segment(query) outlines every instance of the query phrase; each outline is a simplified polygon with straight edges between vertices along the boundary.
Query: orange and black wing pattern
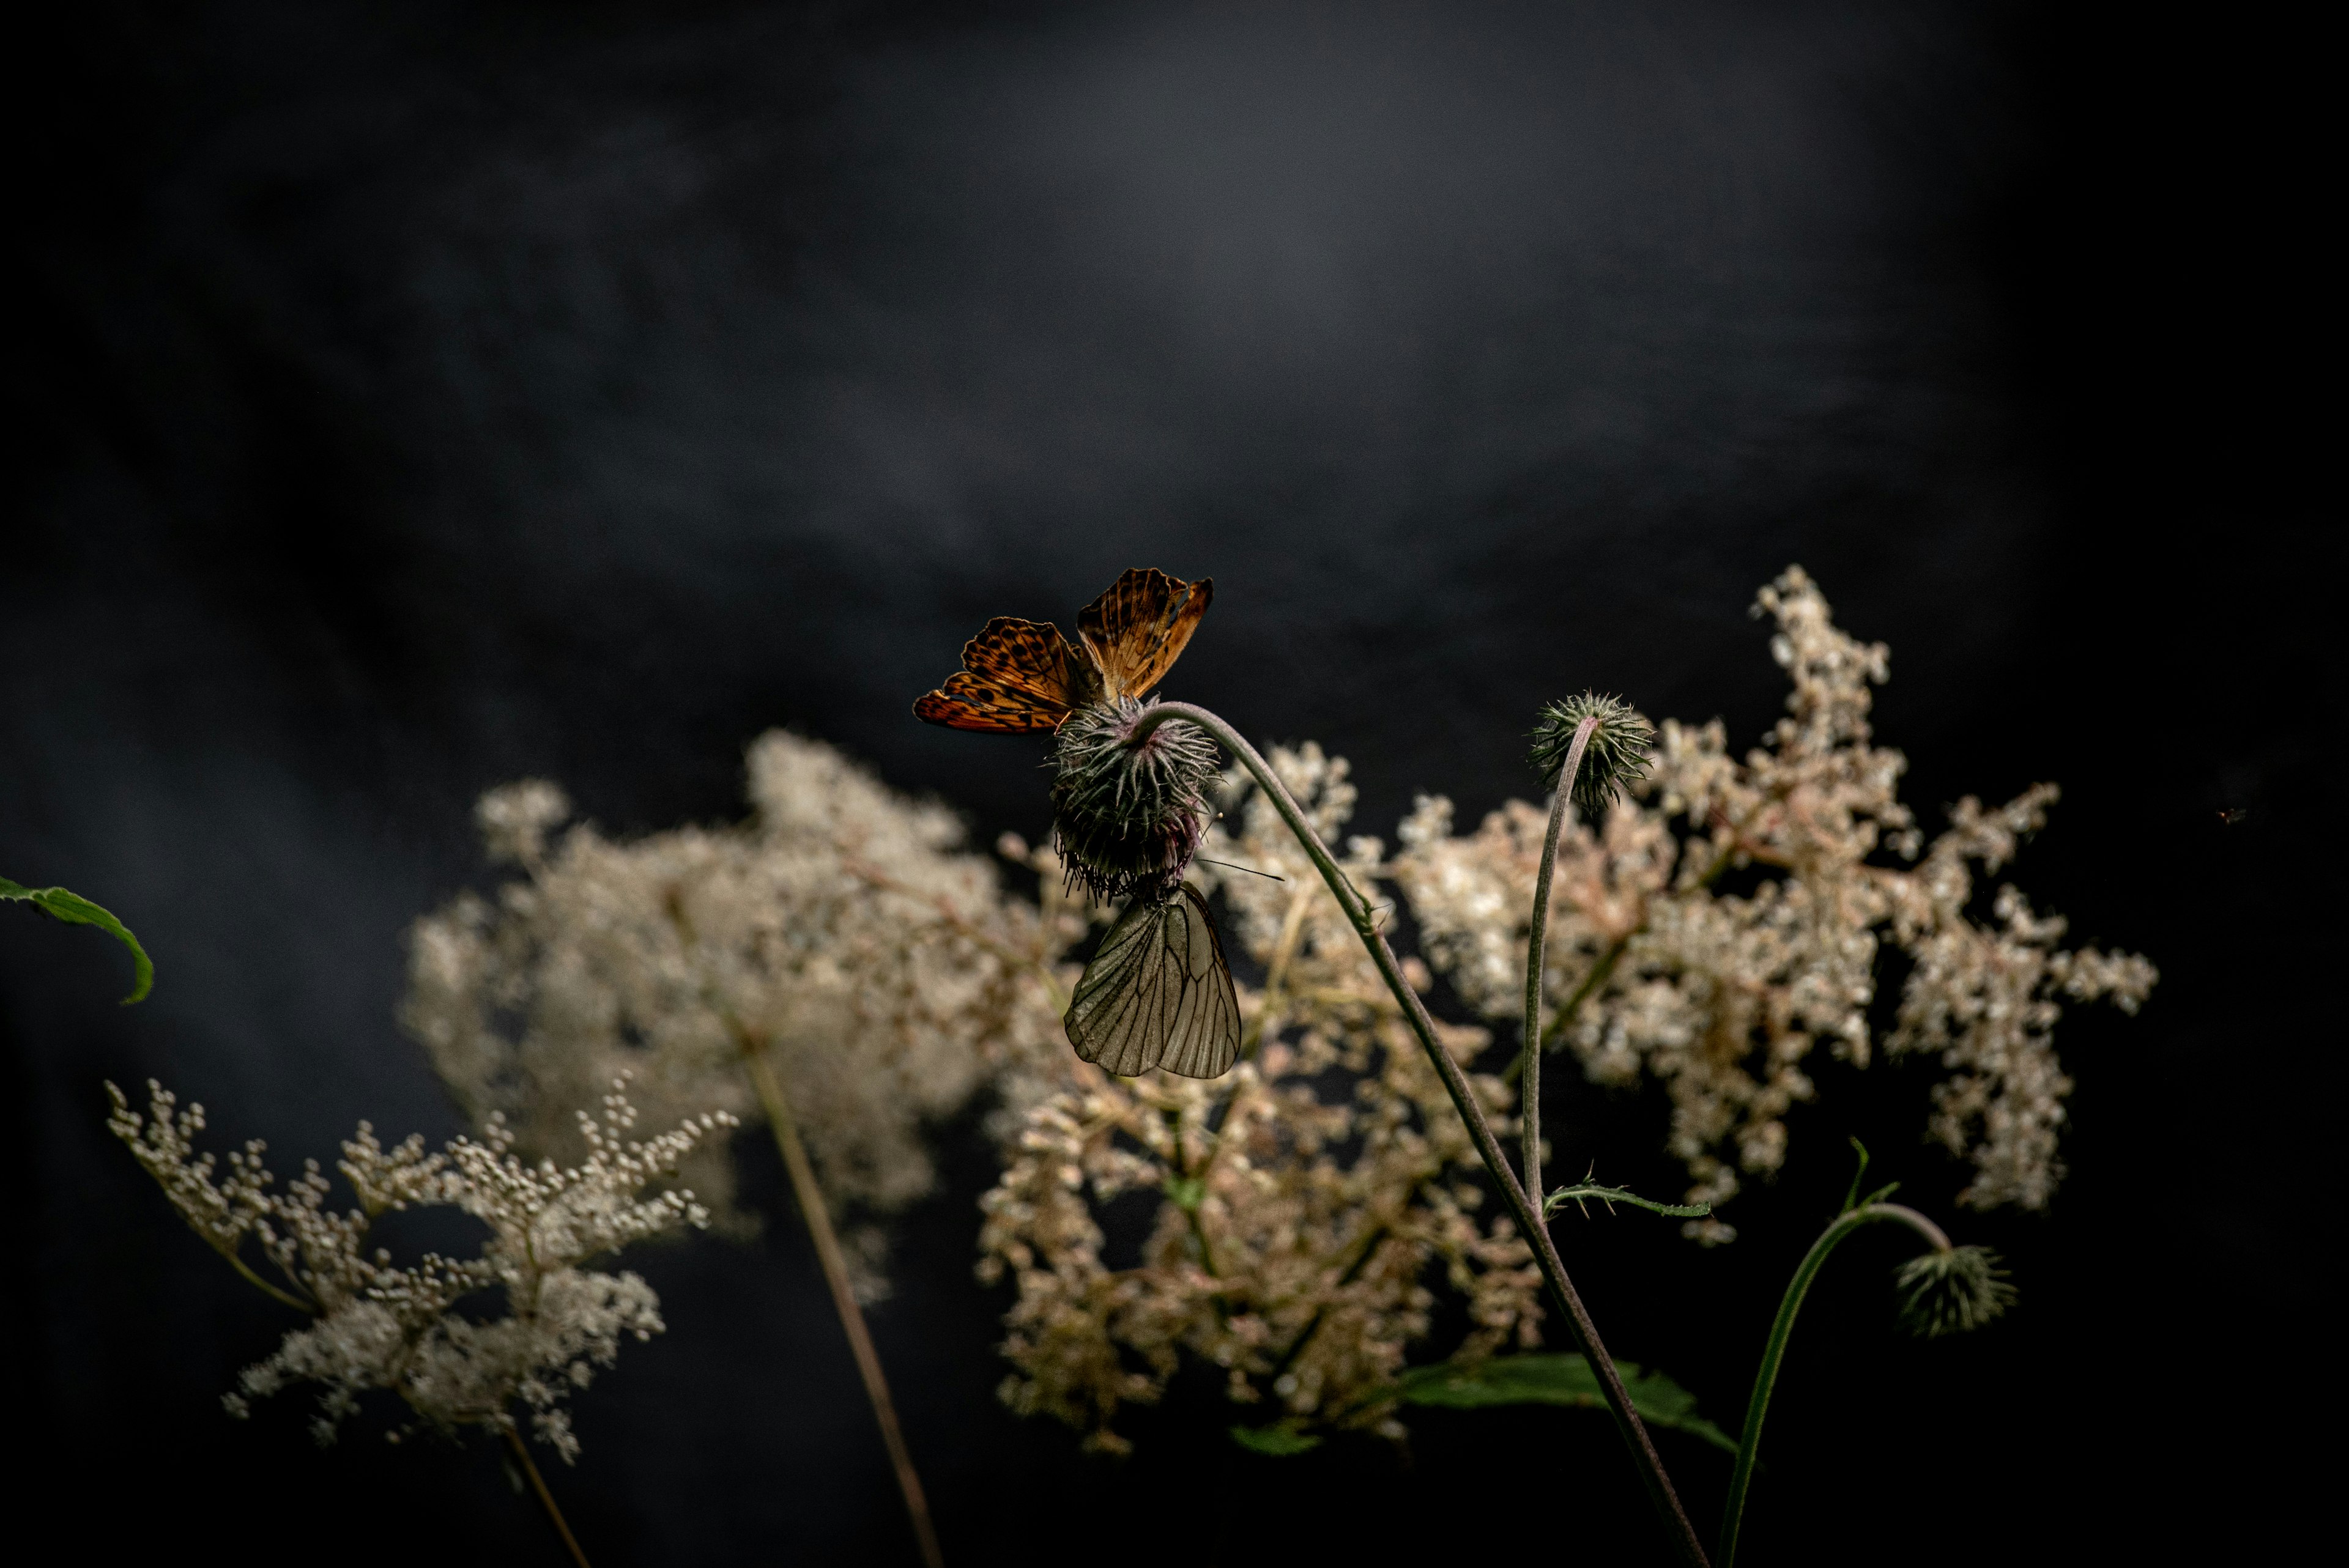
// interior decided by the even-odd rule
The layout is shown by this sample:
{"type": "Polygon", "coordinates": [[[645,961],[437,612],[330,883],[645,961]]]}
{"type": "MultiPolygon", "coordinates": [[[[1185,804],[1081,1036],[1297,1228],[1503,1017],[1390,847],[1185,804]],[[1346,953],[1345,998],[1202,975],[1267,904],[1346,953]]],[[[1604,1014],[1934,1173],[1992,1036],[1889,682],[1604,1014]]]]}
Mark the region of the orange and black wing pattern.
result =
{"type": "Polygon", "coordinates": [[[1213,593],[1211,578],[1189,583],[1154,569],[1130,569],[1078,616],[1079,636],[1101,671],[1109,696],[1139,698],[1157,686],[1174,664],[1208,607],[1213,593]]]}
{"type": "Polygon", "coordinates": [[[963,668],[915,703],[914,714],[924,721],[966,730],[1016,734],[1053,731],[1073,708],[1097,697],[1101,682],[1086,653],[1070,645],[1056,625],[1000,616],[991,621],[963,649],[963,668]]]}

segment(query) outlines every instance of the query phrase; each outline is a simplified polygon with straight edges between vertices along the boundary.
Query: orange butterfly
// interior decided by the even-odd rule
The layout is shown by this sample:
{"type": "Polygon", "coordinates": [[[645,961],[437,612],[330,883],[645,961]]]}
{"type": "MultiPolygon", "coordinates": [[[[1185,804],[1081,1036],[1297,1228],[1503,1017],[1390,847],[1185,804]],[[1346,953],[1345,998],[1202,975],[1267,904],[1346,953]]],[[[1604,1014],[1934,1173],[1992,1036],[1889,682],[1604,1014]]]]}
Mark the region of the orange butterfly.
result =
{"type": "Polygon", "coordinates": [[[1212,579],[1189,583],[1155,569],[1130,569],[1078,615],[1079,644],[1071,646],[1055,624],[1006,617],[994,618],[963,648],[962,668],[914,705],[915,715],[925,721],[966,730],[1019,734],[1055,730],[1076,707],[1142,696],[1161,682],[1185,646],[1212,600],[1212,579]]]}

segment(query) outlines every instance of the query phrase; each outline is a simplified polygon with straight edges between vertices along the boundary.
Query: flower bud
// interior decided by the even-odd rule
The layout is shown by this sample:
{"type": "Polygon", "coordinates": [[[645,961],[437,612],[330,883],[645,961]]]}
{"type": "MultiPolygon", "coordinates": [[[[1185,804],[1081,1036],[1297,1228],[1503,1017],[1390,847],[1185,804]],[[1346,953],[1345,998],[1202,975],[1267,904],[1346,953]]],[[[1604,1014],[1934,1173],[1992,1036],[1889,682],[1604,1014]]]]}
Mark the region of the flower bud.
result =
{"type": "Polygon", "coordinates": [[[2016,1296],[1996,1253],[1984,1248],[1971,1245],[1926,1253],[1899,1266],[1895,1281],[1902,1295],[1899,1316],[1914,1334],[1927,1337],[1969,1331],[2002,1315],[2016,1296]]]}
{"type": "Polygon", "coordinates": [[[1058,775],[1051,789],[1056,843],[1072,889],[1081,884],[1092,897],[1108,902],[1133,894],[1157,899],[1172,893],[1201,843],[1210,817],[1206,790],[1220,761],[1215,744],[1196,727],[1177,719],[1162,723],[1136,740],[1134,731],[1151,704],[1122,699],[1078,708],[1060,726],[1054,757],[1058,775]]]}
{"type": "Polygon", "coordinates": [[[1620,699],[1588,692],[1547,705],[1533,732],[1529,760],[1547,789],[1556,789],[1574,738],[1586,718],[1596,718],[1576,777],[1571,782],[1571,802],[1586,822],[1601,819],[1622,788],[1644,777],[1654,732],[1650,725],[1620,699]]]}

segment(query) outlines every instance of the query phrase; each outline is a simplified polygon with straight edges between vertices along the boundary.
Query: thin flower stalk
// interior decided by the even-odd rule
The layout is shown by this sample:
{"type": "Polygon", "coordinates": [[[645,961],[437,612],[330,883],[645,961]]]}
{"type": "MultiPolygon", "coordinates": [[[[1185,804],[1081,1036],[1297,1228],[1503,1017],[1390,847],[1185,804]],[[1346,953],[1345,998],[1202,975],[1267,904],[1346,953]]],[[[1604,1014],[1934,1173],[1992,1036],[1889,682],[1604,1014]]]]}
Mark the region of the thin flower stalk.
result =
{"type": "MultiPolygon", "coordinates": [[[[1955,1247],[1941,1228],[1925,1214],[1904,1205],[1880,1201],[1893,1190],[1889,1186],[1863,1200],[1851,1202],[1815,1242],[1795,1272],[1772,1326],[1751,1393],[1725,1504],[1720,1542],[1715,1560],[1717,1568],[1732,1568],[1739,1544],[1743,1513],[1755,1463],[1763,1425],[1795,1322],[1812,1283],[1828,1257],[1846,1238],[1867,1224],[1889,1222],[1905,1225],[1927,1242],[1937,1257],[1955,1260],[1968,1253],[1983,1257],[1979,1249],[1955,1247]]],[[[2010,1293],[1995,1284],[1982,1316],[1994,1315],[2010,1293]]]]}
{"type": "Polygon", "coordinates": [[[539,1470],[516,1429],[510,1426],[504,1429],[504,1436],[514,1458],[529,1481],[577,1568],[591,1568],[588,1559],[556,1503],[539,1470]]]}
{"type": "MultiPolygon", "coordinates": [[[[702,977],[703,1001],[724,1024],[773,1136],[879,1429],[926,1568],[943,1568],[943,1557],[923,1488],[902,1429],[878,1355],[858,1301],[849,1261],[832,1220],[830,1209],[800,1132],[798,1119],[768,1057],[768,1041],[744,1023],[705,974],[702,977]]],[[[673,903],[667,913],[687,953],[698,954],[693,925],[680,903],[673,903]]]]}
{"type": "Polygon", "coordinates": [[[782,1086],[755,1040],[743,1036],[743,1060],[791,1180],[797,1202],[815,1246],[826,1281],[890,1459],[921,1554],[927,1568],[943,1568],[942,1553],[924,1491],[895,1408],[879,1358],[855,1295],[848,1264],[782,1086]]]}
{"type": "Polygon", "coordinates": [[[1540,1019],[1547,921],[1559,836],[1589,738],[1600,724],[1599,713],[1586,714],[1577,724],[1553,795],[1531,908],[1527,958],[1521,1069],[1522,1165],[1526,1190],[1538,1206],[1544,1189],[1541,1164],[1540,1075],[1542,1042],[1540,1019]]]}
{"type": "Polygon", "coordinates": [[[1632,1405],[1578,1294],[1567,1275],[1547,1230],[1510,1166],[1464,1073],[1440,1042],[1436,1028],[1377,925],[1373,907],[1349,880],[1270,766],[1237,731],[1212,712],[1193,704],[1161,701],[1137,718],[1128,744],[1138,744],[1157,724],[1178,718],[1205,729],[1240,759],[1313,862],[1350,922],[1437,1073],[1524,1239],[1532,1249],[1547,1286],[1558,1304],[1580,1349],[1599,1373],[1603,1394],[1678,1555],[1687,1563],[1703,1565],[1706,1556],[1640,1418],[1632,1405]]]}

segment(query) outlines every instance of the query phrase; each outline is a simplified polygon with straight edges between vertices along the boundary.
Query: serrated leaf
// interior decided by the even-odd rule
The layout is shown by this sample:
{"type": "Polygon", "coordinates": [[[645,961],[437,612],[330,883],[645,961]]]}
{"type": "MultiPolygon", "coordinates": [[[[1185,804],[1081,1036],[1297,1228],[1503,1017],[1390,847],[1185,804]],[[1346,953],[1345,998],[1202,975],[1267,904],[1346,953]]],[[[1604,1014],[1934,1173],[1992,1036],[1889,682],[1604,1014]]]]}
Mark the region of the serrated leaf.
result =
{"type": "MultiPolygon", "coordinates": [[[[1473,1365],[1450,1363],[1409,1369],[1396,1382],[1402,1403],[1434,1408],[1463,1409],[1526,1404],[1604,1408],[1606,1401],[1595,1371],[1579,1353],[1498,1356],[1473,1365]]],[[[1737,1443],[1717,1427],[1695,1414],[1695,1397],[1661,1372],[1642,1370],[1637,1364],[1619,1361],[1616,1365],[1632,1405],[1648,1425],[1683,1431],[1734,1453],[1737,1443]]]]}
{"type": "Polygon", "coordinates": [[[26,902],[55,918],[69,923],[93,925],[113,936],[129,951],[134,963],[134,984],[130,994],[122,999],[125,1006],[141,1001],[151,989],[154,966],[135,935],[105,908],[62,887],[32,889],[0,876],[0,901],[26,902]]]}
{"type": "Polygon", "coordinates": [[[1302,1432],[1285,1422],[1253,1428],[1232,1426],[1228,1433],[1236,1443],[1250,1451],[1272,1457],[1290,1457],[1309,1451],[1319,1446],[1323,1440],[1320,1437],[1302,1432]]]}

